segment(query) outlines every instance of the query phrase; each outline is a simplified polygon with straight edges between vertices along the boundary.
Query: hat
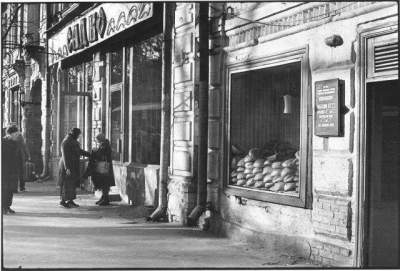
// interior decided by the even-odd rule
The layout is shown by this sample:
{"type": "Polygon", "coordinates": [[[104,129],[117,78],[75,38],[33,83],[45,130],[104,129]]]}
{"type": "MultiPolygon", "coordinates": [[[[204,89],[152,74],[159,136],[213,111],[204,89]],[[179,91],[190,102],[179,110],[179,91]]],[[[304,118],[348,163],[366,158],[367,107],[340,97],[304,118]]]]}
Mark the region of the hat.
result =
{"type": "Polygon", "coordinates": [[[18,132],[18,127],[15,125],[9,125],[11,126],[7,127],[6,132],[7,134],[11,134],[17,132],[18,132]]]}

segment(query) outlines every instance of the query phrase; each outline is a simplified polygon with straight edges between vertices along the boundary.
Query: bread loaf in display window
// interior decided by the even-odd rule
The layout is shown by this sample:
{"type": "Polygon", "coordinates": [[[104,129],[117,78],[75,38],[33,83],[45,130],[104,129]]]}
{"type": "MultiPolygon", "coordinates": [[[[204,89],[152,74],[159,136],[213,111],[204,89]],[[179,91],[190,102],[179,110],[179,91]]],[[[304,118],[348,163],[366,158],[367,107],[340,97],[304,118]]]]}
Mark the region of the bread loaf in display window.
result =
{"type": "Polygon", "coordinates": [[[274,152],[270,150],[263,151],[258,148],[252,148],[246,153],[238,153],[238,148],[235,147],[236,151],[232,153],[233,157],[231,161],[232,170],[231,171],[229,185],[279,193],[288,194],[298,193],[299,185],[299,151],[293,147],[283,148],[274,152]]]}

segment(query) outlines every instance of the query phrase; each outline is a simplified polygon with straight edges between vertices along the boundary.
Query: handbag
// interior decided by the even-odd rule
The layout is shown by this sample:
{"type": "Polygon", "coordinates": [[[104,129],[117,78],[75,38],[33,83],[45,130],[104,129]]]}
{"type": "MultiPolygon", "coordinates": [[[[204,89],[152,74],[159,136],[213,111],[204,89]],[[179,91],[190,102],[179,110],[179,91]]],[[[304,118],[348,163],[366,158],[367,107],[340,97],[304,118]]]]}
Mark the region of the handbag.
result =
{"type": "Polygon", "coordinates": [[[111,166],[109,162],[105,161],[100,161],[96,162],[96,164],[95,171],[100,174],[104,175],[108,175],[110,170],[110,166],[111,166]]]}
{"type": "Polygon", "coordinates": [[[30,161],[26,161],[24,167],[25,167],[23,171],[23,178],[25,182],[30,182],[34,181],[35,176],[34,175],[35,168],[35,164],[30,161]]]}

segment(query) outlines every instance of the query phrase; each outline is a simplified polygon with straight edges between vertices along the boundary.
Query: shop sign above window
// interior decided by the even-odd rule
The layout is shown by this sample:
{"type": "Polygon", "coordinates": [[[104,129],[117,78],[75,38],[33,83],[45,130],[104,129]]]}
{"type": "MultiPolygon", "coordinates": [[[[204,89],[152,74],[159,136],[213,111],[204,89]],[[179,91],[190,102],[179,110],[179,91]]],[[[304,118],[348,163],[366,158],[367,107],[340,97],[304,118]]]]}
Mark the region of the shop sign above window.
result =
{"type": "Polygon", "coordinates": [[[117,34],[130,27],[148,19],[153,16],[153,3],[104,3],[84,16],[75,20],[53,36],[49,38],[49,49],[51,53],[49,61],[52,64],[64,58],[75,54],[84,50],[89,47],[99,43],[117,34]]]}

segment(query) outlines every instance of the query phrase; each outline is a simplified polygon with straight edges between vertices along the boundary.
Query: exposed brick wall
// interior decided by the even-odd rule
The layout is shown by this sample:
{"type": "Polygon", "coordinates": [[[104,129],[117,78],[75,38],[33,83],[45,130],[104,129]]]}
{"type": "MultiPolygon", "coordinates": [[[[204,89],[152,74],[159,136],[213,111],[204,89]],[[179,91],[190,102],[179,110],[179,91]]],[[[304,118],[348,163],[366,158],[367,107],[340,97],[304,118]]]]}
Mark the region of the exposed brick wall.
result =
{"type": "Polygon", "coordinates": [[[312,251],[311,260],[322,264],[326,266],[352,266],[352,250],[349,248],[336,245],[331,243],[314,240],[312,243],[312,251]]]}
{"type": "Polygon", "coordinates": [[[328,236],[328,237],[337,238],[343,240],[351,240],[352,235],[351,228],[352,215],[351,202],[348,200],[338,197],[322,195],[318,195],[314,198],[313,219],[313,224],[315,233],[328,236]]]}

